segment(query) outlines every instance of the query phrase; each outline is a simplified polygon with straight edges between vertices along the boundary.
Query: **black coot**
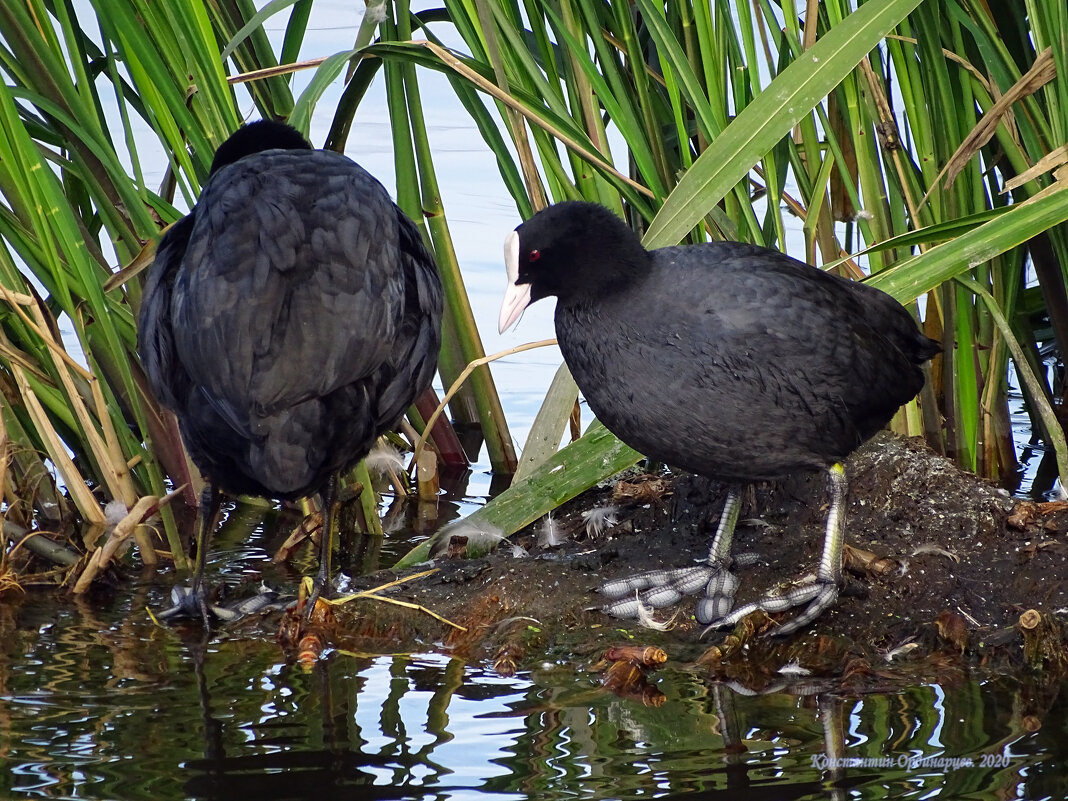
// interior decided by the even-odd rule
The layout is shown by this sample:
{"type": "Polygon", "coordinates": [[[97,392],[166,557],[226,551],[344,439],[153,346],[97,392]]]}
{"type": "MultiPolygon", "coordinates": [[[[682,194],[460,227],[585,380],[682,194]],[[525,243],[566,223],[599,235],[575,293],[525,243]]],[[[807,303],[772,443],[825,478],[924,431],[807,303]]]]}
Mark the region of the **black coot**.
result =
{"type": "Polygon", "coordinates": [[[919,366],[940,350],[938,344],[921,333],[909,313],[893,298],[868,286],[831,275],[773,250],[735,242],[644,250],[637,236],[610,210],[589,202],[564,202],[540,212],[509,235],[505,248],[509,285],[498,322],[502,331],[514,323],[529,302],[556,295],[555,327],[563,356],[591,408],[610,431],[647,456],[703,475],[733,482],[706,566],[644,574],[603,586],[602,591],[618,600],[605,608],[614,615],[635,616],[640,602],[658,608],[704,588],[696,613],[702,623],[730,626],[757,607],[776,612],[807,603],[807,608],[778,631],[787,634],[811,622],[836,599],[841,571],[845,477],[840,461],[888,422],[899,407],[917,395],[925,380],[919,366]],[[731,539],[738,512],[740,484],[780,477],[797,470],[828,470],[831,496],[824,550],[817,578],[730,613],[737,582],[731,569],[731,539]]]}
{"type": "Polygon", "coordinates": [[[338,473],[355,465],[433,379],[440,344],[441,288],[435,265],[416,228],[373,177],[343,154],[314,150],[295,129],[281,123],[261,120],[241,128],[218,149],[198,204],[163,236],[146,284],[138,329],[142,362],[153,392],[177,417],[188,452],[207,480],[198,526],[196,573],[185,606],[209,620],[202,584],[205,557],[219,501],[216,485],[230,492],[290,500],[322,492],[325,524],[315,593],[330,585],[331,521],[338,473]]]}

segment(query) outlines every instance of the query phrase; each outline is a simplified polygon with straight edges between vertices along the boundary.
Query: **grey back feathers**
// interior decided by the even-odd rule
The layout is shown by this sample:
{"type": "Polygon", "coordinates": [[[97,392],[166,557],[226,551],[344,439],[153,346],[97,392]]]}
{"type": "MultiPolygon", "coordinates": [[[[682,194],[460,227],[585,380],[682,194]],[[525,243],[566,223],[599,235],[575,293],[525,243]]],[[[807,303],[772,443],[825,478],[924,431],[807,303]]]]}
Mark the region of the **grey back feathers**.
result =
{"type": "Polygon", "coordinates": [[[197,466],[211,479],[230,491],[289,498],[310,494],[332,473],[358,462],[382,431],[395,424],[415,397],[433,378],[440,341],[441,290],[436,268],[415,227],[394,204],[383,187],[363,169],[341,154],[288,147],[241,155],[232,164],[218,163],[195,208],[163,237],[145,291],[139,325],[142,359],[153,393],[177,415],[186,444],[197,466]]]}

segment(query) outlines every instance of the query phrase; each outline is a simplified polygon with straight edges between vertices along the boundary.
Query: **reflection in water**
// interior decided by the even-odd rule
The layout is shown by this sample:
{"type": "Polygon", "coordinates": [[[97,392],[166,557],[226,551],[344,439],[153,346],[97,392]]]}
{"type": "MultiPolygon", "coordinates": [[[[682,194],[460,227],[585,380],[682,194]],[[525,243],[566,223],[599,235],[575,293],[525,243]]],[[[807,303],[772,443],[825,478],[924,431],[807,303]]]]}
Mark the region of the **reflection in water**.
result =
{"type": "Polygon", "coordinates": [[[141,610],[160,603],[163,589],[146,583],[134,596],[49,609],[39,598],[21,606],[0,606],[0,797],[135,799],[435,798],[554,799],[675,798],[855,799],[1066,797],[1065,746],[1057,722],[1066,718],[1065,686],[1037,680],[1031,685],[965,680],[867,695],[844,694],[830,685],[794,685],[762,697],[706,681],[702,673],[667,668],[653,675],[664,703],[648,706],[611,695],[582,665],[546,664],[509,680],[444,656],[332,654],[309,671],[285,663],[265,623],[206,642],[153,626],[141,610]]]}
{"type": "Polygon", "coordinates": [[[434,766],[408,753],[399,758],[387,753],[365,754],[362,747],[366,742],[353,722],[356,716],[352,706],[359,688],[340,687],[335,696],[329,663],[318,662],[311,673],[318,685],[319,737],[314,748],[302,738],[300,728],[287,724],[266,723],[255,728],[253,738],[242,745],[236,754],[228,755],[224,741],[225,721],[212,715],[212,700],[203,664],[204,650],[199,648],[193,656],[201,705],[205,738],[204,759],[189,759],[182,766],[189,775],[182,788],[187,796],[206,799],[263,798],[280,799],[327,793],[331,799],[381,799],[422,797],[411,790],[419,768],[434,766]],[[377,783],[378,777],[388,772],[392,777],[388,784],[377,783]]]}
{"type": "MultiPolygon", "coordinates": [[[[516,686],[467,673],[461,662],[433,657],[418,660],[407,656],[355,658],[337,653],[308,672],[282,667],[274,684],[284,688],[287,677],[303,687],[304,693],[281,694],[259,711],[266,714],[256,725],[245,727],[248,738],[228,749],[225,736],[234,698],[213,697],[203,666],[196,668],[206,736],[204,758],[183,761],[185,794],[198,798],[239,798],[250,792],[267,799],[297,798],[326,793],[331,798],[387,799],[452,797],[458,790],[478,791],[485,772],[450,765],[454,735],[448,731],[451,722],[463,721],[464,706],[474,715],[479,703],[517,695],[516,686]],[[463,785],[464,776],[478,778],[471,785],[463,785]],[[222,715],[212,714],[222,701],[222,715]]],[[[478,760],[488,755],[485,749],[478,750],[478,760]]]]}

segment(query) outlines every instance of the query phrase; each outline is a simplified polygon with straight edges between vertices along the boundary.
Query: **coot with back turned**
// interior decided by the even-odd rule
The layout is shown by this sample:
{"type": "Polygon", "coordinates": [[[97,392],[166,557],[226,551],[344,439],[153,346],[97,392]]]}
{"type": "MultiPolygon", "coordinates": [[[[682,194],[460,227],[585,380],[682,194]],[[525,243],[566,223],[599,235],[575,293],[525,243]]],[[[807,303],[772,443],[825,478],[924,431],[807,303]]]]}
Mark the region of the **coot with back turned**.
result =
{"type": "Polygon", "coordinates": [[[197,556],[192,588],[183,601],[185,610],[211,623],[203,586],[205,558],[220,501],[219,486],[230,492],[290,500],[321,492],[324,512],[316,595],[330,586],[331,528],[338,474],[362,459],[380,434],[395,424],[436,371],[443,295],[435,265],[417,229],[370,174],[342,154],[315,150],[294,128],[275,121],[258,121],[241,128],[219,147],[197,205],[162,236],[145,288],[138,328],[141,358],[152,392],[176,417],[189,454],[207,480],[197,526],[197,556]]]}
{"type": "Polygon", "coordinates": [[[836,600],[841,579],[846,483],[842,460],[887,423],[899,407],[917,395],[925,380],[920,366],[940,350],[938,343],[922,334],[906,308],[880,290],[830,274],[773,250],[733,241],[645,250],[634,232],[614,213],[594,203],[569,201],[543,209],[509,235],[505,248],[508,285],[498,324],[503,333],[530,302],[556,295],[555,327],[563,356],[589,405],[605,426],[633,448],[661,462],[732,483],[706,564],[677,570],[654,571],[607,584],[600,589],[616,600],[604,609],[619,616],[636,616],[640,603],[657,609],[704,589],[695,612],[700,623],[730,626],[758,607],[773,613],[804,605],[805,609],[776,631],[785,635],[809,624],[836,600]],[[739,509],[740,489],[745,483],[778,478],[800,470],[826,470],[831,496],[823,553],[816,578],[730,612],[738,582],[731,570],[731,541],[739,509]]]}

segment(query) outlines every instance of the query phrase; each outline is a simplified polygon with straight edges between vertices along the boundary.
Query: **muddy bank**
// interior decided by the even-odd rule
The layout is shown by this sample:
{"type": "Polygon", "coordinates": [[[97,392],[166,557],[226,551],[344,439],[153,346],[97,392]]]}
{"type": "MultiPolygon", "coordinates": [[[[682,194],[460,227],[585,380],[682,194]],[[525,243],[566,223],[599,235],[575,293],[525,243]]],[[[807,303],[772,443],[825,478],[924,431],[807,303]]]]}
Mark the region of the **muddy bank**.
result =
{"type": "MultiPolygon", "coordinates": [[[[467,628],[462,633],[418,611],[363,600],[339,609],[334,640],[339,647],[373,652],[435,647],[503,668],[546,659],[595,659],[605,648],[623,643],[661,646],[675,660],[698,661],[719,675],[758,685],[772,681],[783,667],[802,675],[877,678],[893,673],[937,677],[949,667],[1060,671],[1065,662],[1059,619],[1064,609],[1068,562],[1068,505],[1023,503],[916,444],[883,434],[854,455],[848,466],[850,485],[846,543],[860,550],[838,603],[804,632],[785,638],[760,635],[774,628],[774,620],[761,615],[745,620],[735,632],[703,632],[693,617],[693,598],[655,616],[671,626],[662,632],[606,616],[596,608],[602,601],[595,589],[603,581],[647,569],[687,565],[704,556],[726,492],[722,485],[690,475],[627,479],[624,489],[609,486],[583,495],[555,512],[552,525],[567,538],[558,547],[542,547],[533,528],[514,537],[527,554],[517,557],[507,545],[481,560],[464,559],[462,546],[438,563],[440,572],[388,591],[390,597],[420,605],[467,628]],[[585,511],[614,503],[614,523],[598,533],[588,530],[585,511]],[[864,551],[879,558],[865,563],[864,551]]],[[[752,600],[773,586],[814,571],[822,544],[826,507],[824,477],[815,475],[753,489],[744,496],[734,553],[755,553],[759,561],[741,570],[737,604],[752,600]]],[[[375,586],[397,577],[384,570],[356,580],[358,590],[375,586]]]]}

